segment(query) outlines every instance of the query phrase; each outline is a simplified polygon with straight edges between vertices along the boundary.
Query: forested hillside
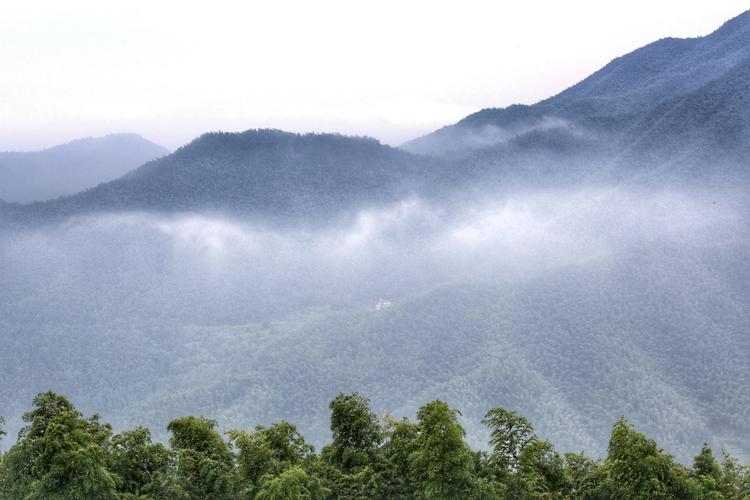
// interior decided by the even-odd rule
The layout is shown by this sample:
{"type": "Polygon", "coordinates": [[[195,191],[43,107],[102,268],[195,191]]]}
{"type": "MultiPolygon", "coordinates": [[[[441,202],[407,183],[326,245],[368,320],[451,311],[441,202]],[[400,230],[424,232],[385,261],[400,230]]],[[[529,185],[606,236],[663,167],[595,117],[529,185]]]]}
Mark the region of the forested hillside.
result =
{"type": "Polygon", "coordinates": [[[597,499],[737,499],[750,497],[750,469],[725,452],[719,461],[707,444],[697,451],[690,467],[680,464],[621,417],[612,426],[605,460],[595,460],[582,453],[558,453],[553,444],[537,434],[531,422],[511,410],[497,407],[487,410],[481,421],[490,435],[485,449],[475,451],[466,444],[461,412],[438,399],[418,407],[415,421],[386,414],[379,417],[371,409],[367,398],[358,393],[338,394],[329,404],[331,441],[317,453],[293,424],[283,421],[247,428],[221,429],[215,420],[194,416],[180,417],[168,422],[169,446],[152,441],[150,429],[140,427],[114,434],[98,414],[87,418],[64,397],[48,391],[36,396],[15,445],[0,457],[0,498],[12,500],[23,498],[150,499],[389,499],[597,499]]]}
{"type": "Polygon", "coordinates": [[[750,57],[750,12],[744,12],[708,36],[691,39],[662,39],[616,59],[584,80],[556,95],[535,104],[485,109],[423,137],[408,142],[401,147],[411,152],[484,163],[502,172],[504,181],[551,179],[556,183],[574,180],[578,182],[630,182],[646,186],[699,182],[715,184],[748,183],[748,171],[746,163],[750,110],[747,99],[750,82],[747,74],[750,57]]]}
{"type": "Polygon", "coordinates": [[[434,169],[441,168],[441,163],[427,160],[381,144],[373,139],[330,134],[296,134],[273,130],[249,130],[242,133],[206,133],[170,155],[150,162],[116,180],[59,200],[16,207],[10,212],[15,220],[28,224],[93,213],[117,211],[194,211],[239,214],[275,221],[310,220],[322,215],[329,219],[357,208],[397,200],[416,192],[429,191],[434,169]]]}
{"type": "MultiPolygon", "coordinates": [[[[750,173],[748,169],[750,17],[746,12],[707,37],[689,40],[664,39],[618,59],[577,85],[541,103],[483,110],[399,150],[368,138],[316,133],[300,134],[271,130],[204,134],[173,153],[148,162],[118,179],[54,200],[25,204],[0,202],[0,410],[13,437],[36,417],[23,418],[29,395],[53,388],[71,397],[86,414],[101,410],[117,433],[141,424],[150,428],[155,440],[174,438],[170,471],[169,488],[188,488],[180,460],[185,443],[163,424],[188,415],[213,416],[230,429],[290,420],[315,447],[330,441],[325,404],[337,394],[360,390],[372,397],[372,411],[419,419],[423,402],[444,399],[462,410],[463,439],[477,450],[487,444],[490,430],[480,423],[489,407],[511,408],[533,421],[539,435],[554,442],[562,456],[583,449],[602,464],[593,468],[599,486],[616,468],[607,446],[611,424],[623,415],[686,465],[704,443],[750,462],[750,173]]],[[[230,488],[263,488],[255,479],[237,479],[241,454],[236,457],[202,420],[186,420],[185,426],[198,422],[220,457],[221,483],[230,488]]],[[[109,463],[112,445],[108,430],[70,410],[63,418],[81,440],[94,431],[98,460],[109,463]]],[[[5,465],[35,463],[37,453],[30,428],[5,458],[5,465]],[[16,459],[30,446],[30,458],[16,459]]],[[[693,489],[690,473],[659,453],[660,478],[693,489]]],[[[485,473],[475,452],[470,483],[503,490],[508,484],[494,476],[521,470],[485,473]]],[[[328,473],[302,467],[287,474],[320,479],[320,490],[335,490],[328,473]]],[[[48,492],[43,473],[13,480],[18,488],[48,492]]],[[[373,485],[387,483],[373,461],[353,482],[373,476],[373,485]]],[[[111,488],[122,488],[111,464],[96,471],[111,488]]],[[[419,481],[406,461],[398,473],[416,488],[419,481]]],[[[286,484],[279,469],[268,484],[286,484]]],[[[421,430],[408,424],[402,431],[418,437],[421,430]]]]}
{"type": "Polygon", "coordinates": [[[445,397],[466,411],[468,438],[474,446],[486,440],[476,423],[488,405],[512,406],[531,418],[542,432],[567,452],[583,445],[594,457],[603,455],[608,423],[623,413],[683,460],[704,440],[746,458],[748,448],[750,294],[745,207],[695,191],[688,197],[635,194],[622,197],[597,192],[551,193],[449,215],[417,203],[359,215],[359,223],[326,230],[270,230],[225,219],[193,216],[159,217],[133,214],[72,220],[62,227],[6,236],[0,255],[0,266],[13,271],[0,276],[0,325],[5,336],[0,358],[8,384],[0,387],[2,405],[12,431],[19,429],[24,395],[54,384],[89,411],[106,407],[111,422],[121,429],[136,421],[154,427],[183,413],[208,413],[231,425],[282,418],[296,422],[315,445],[328,439],[318,403],[338,392],[360,389],[370,394],[376,407],[413,416],[418,401],[445,397]]]}

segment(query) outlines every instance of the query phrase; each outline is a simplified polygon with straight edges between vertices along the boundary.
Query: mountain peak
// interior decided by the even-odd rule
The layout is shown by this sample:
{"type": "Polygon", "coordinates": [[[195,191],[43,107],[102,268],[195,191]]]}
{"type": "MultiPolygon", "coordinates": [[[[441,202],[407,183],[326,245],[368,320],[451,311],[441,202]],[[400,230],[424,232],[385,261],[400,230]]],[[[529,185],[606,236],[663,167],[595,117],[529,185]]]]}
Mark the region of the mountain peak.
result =
{"type": "Polygon", "coordinates": [[[421,158],[380,143],[376,139],[328,133],[312,133],[300,134],[271,129],[255,129],[242,132],[210,132],[202,135],[169,155],[149,162],[120,178],[72,196],[58,200],[21,207],[18,212],[26,219],[66,216],[89,212],[126,209],[153,211],[184,211],[203,210],[236,213],[251,213],[261,218],[270,217],[276,219],[294,214],[304,217],[397,199],[410,194],[414,183],[426,177],[432,164],[421,158]]]}
{"type": "Polygon", "coordinates": [[[266,129],[251,129],[240,132],[230,132],[216,131],[204,133],[175,152],[178,156],[191,155],[201,151],[222,154],[226,152],[244,152],[315,147],[323,145],[334,148],[367,147],[375,149],[388,147],[383,145],[377,140],[369,137],[357,136],[351,136],[335,133],[324,133],[318,132],[300,133],[290,132],[274,129],[264,128],[266,129]]]}
{"type": "Polygon", "coordinates": [[[642,121],[642,117],[681,97],[692,94],[711,82],[728,74],[750,56],[750,10],[728,21],[712,33],[703,37],[685,39],[670,37],[661,39],[616,58],[588,77],[556,95],[530,106],[515,105],[504,108],[488,108],[469,115],[455,124],[406,143],[402,147],[411,152],[441,156],[466,155],[495,146],[513,136],[533,128],[549,129],[561,124],[570,125],[569,129],[584,134],[588,132],[606,133],[610,142],[617,142],[615,135],[625,133],[642,121]]]}
{"type": "Polygon", "coordinates": [[[169,154],[168,150],[135,134],[128,133],[78,139],[38,151],[0,153],[0,198],[13,202],[25,202],[46,200],[75,193],[103,182],[113,180],[151,160],[169,154]]]}

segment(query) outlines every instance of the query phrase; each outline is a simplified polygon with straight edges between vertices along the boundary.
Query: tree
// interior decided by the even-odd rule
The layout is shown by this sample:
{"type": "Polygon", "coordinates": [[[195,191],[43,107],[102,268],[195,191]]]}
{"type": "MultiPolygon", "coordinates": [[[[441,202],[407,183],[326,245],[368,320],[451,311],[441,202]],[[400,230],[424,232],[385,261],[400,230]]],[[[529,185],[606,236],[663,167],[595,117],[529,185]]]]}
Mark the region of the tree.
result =
{"type": "Polygon", "coordinates": [[[492,448],[491,461],[501,477],[518,470],[522,451],[535,439],[533,427],[527,419],[511,411],[501,408],[493,408],[487,412],[482,422],[491,429],[490,444],[492,448]]]}
{"type": "Polygon", "coordinates": [[[699,477],[710,477],[718,483],[721,479],[721,470],[719,465],[714,458],[711,448],[705,443],[704,444],[700,453],[694,458],[692,470],[694,476],[699,477]]]}
{"type": "Polygon", "coordinates": [[[571,481],[566,473],[564,460],[555,450],[552,444],[548,441],[535,438],[523,448],[519,461],[519,469],[517,475],[521,486],[522,494],[518,497],[542,497],[546,498],[551,495],[568,496],[571,486],[571,481]]]}
{"type": "Polygon", "coordinates": [[[450,499],[468,497],[472,488],[473,459],[464,440],[465,433],[457,418],[460,413],[441,401],[436,400],[420,408],[417,414],[419,422],[419,433],[416,444],[416,450],[409,456],[410,470],[415,489],[415,496],[419,498],[442,499],[450,499]]]}
{"type": "Polygon", "coordinates": [[[388,490],[383,492],[383,496],[389,498],[413,498],[413,486],[410,479],[410,468],[409,461],[411,454],[417,450],[417,440],[419,436],[419,426],[405,418],[398,420],[387,417],[386,422],[385,436],[386,440],[382,450],[386,465],[384,473],[388,490]]]}
{"type": "Polygon", "coordinates": [[[618,497],[637,500],[678,499],[690,499],[698,496],[698,487],[688,476],[687,471],[675,464],[670,455],[664,453],[656,447],[656,443],[633,429],[622,417],[614,425],[610,441],[607,460],[611,477],[617,489],[618,497]]]}
{"type": "Polygon", "coordinates": [[[191,498],[207,498],[218,499],[231,498],[236,486],[233,457],[227,444],[215,429],[216,421],[193,416],[188,416],[171,421],[167,428],[172,434],[170,445],[177,456],[177,474],[180,485],[191,498]]]}
{"type": "Polygon", "coordinates": [[[539,439],[526,419],[499,407],[489,411],[483,421],[492,428],[492,451],[473,451],[467,446],[459,412],[438,399],[419,408],[416,421],[386,417],[382,427],[369,409],[368,400],[358,394],[340,395],[331,403],[335,445],[328,445],[319,457],[293,424],[284,421],[268,426],[257,425],[252,431],[228,430],[229,443],[216,431],[216,421],[190,416],[171,421],[167,428],[172,434],[169,447],[152,442],[150,430],[141,427],[112,436],[111,428],[95,415],[86,419],[67,399],[50,391],[35,396],[33,408],[23,416],[24,423],[17,443],[0,456],[0,500],[57,500],[102,499],[123,500],[254,499],[365,500],[376,498],[403,500],[427,499],[508,500],[554,500],[566,498],[578,500],[703,500],[750,499],[750,469],[725,453],[720,465],[709,446],[705,444],[689,469],[676,462],[622,418],[613,425],[607,459],[597,462],[582,454],[568,453],[561,457],[550,442],[539,439]]]}
{"type": "Polygon", "coordinates": [[[33,400],[34,408],[22,416],[27,425],[19,432],[19,441],[9,451],[4,461],[4,472],[0,491],[5,497],[35,499],[72,499],[77,498],[106,499],[115,498],[115,477],[107,468],[107,443],[112,430],[109,426],[101,423],[97,414],[86,420],[65,397],[50,392],[38,394],[33,400]]]}
{"type": "Polygon", "coordinates": [[[122,495],[130,495],[134,497],[178,498],[184,495],[175,483],[175,466],[173,453],[160,443],[152,443],[150,431],[142,426],[116,435],[111,439],[110,454],[110,469],[117,477],[117,491],[122,495]]]}
{"type": "Polygon", "coordinates": [[[744,500],[750,497],[750,468],[739,464],[735,458],[724,451],[721,467],[721,478],[719,488],[722,494],[729,499],[740,499],[744,500]]]}
{"type": "Polygon", "coordinates": [[[268,427],[257,425],[255,430],[250,432],[243,430],[231,430],[226,433],[239,452],[237,459],[240,472],[244,480],[250,484],[251,490],[255,490],[258,486],[261,478],[266,475],[276,476],[288,468],[302,463],[311,459],[315,456],[313,446],[306,443],[304,438],[293,424],[283,421],[268,427]]]}
{"type": "Polygon", "coordinates": [[[369,399],[356,392],[348,395],[340,394],[330,403],[331,415],[331,428],[333,443],[323,451],[328,460],[344,469],[350,469],[364,465],[369,461],[382,441],[383,433],[375,415],[369,408],[369,399]]]}
{"type": "Polygon", "coordinates": [[[591,459],[583,454],[573,453],[565,453],[565,465],[566,475],[570,483],[570,497],[578,499],[591,499],[606,498],[611,497],[604,491],[608,486],[608,472],[605,466],[599,462],[591,459]]]}
{"type": "Polygon", "coordinates": [[[2,437],[6,435],[6,433],[4,429],[3,430],[3,425],[5,425],[5,420],[3,416],[0,416],[0,442],[2,441],[2,437]]]}
{"type": "Polygon", "coordinates": [[[711,449],[705,442],[700,453],[694,457],[693,465],[690,474],[700,486],[702,493],[702,498],[719,500],[717,499],[724,498],[719,489],[722,477],[720,465],[716,462],[711,449]]]}
{"type": "Polygon", "coordinates": [[[265,475],[261,481],[261,485],[260,490],[255,498],[258,500],[288,500],[292,499],[309,500],[317,500],[325,498],[329,492],[318,479],[310,476],[301,467],[292,467],[283,471],[277,476],[265,475]]]}

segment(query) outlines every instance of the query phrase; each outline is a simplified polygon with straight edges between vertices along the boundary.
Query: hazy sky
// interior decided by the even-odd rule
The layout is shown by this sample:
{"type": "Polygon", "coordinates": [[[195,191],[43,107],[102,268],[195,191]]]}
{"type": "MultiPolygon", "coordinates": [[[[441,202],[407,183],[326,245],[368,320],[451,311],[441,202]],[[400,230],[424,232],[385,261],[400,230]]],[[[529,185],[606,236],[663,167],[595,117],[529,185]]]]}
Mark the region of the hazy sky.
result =
{"type": "Polygon", "coordinates": [[[603,1],[597,0],[452,1],[287,1],[39,0],[1,0],[0,17],[0,150],[36,149],[78,137],[133,131],[173,149],[205,131],[271,127],[297,131],[335,131],[373,136],[393,145],[457,120],[484,107],[534,102],[562,90],[622,54],[661,37],[705,35],[750,6],[747,0],[696,1],[660,0],[603,1]]]}

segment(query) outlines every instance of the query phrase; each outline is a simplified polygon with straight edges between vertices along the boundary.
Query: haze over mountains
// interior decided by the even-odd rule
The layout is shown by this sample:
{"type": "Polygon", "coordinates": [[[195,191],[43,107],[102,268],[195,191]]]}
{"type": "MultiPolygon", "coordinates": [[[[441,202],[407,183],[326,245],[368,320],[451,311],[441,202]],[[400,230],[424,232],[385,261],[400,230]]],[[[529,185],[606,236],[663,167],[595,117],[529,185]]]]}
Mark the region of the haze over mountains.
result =
{"type": "MultiPolygon", "coordinates": [[[[672,181],[685,179],[684,167],[703,179],[722,177],[723,166],[716,168],[716,152],[733,162],[742,161],[748,150],[748,79],[750,31],[750,14],[746,12],[730,21],[709,36],[692,39],[663,39],[616,59],[586,79],[557,95],[531,106],[518,105],[503,109],[486,109],[467,117],[455,124],[404,144],[403,148],[412,152],[442,156],[477,157],[484,161],[498,160],[498,168],[508,168],[507,161],[525,164],[525,156],[539,149],[574,151],[577,155],[593,155],[601,164],[596,168],[572,172],[582,180],[614,176],[621,179],[633,174],[633,170],[649,170],[647,177],[666,176],[672,181]]],[[[731,173],[743,175],[746,171],[731,173]]]]}
{"type": "Polygon", "coordinates": [[[8,202],[27,202],[53,199],[63,195],[70,195],[104,182],[115,179],[152,159],[168,154],[167,150],[134,134],[115,134],[103,137],[81,139],[41,151],[29,152],[0,152],[0,200],[8,202]]]}
{"type": "Polygon", "coordinates": [[[335,134],[296,134],[273,130],[255,130],[242,133],[207,133],[170,155],[150,162],[118,179],[66,198],[17,208],[21,215],[30,214],[36,218],[50,216],[58,217],[100,211],[127,210],[184,211],[198,210],[233,213],[298,217],[311,213],[324,212],[328,214],[350,210],[368,202],[397,200],[427,185],[434,162],[381,144],[374,139],[342,136],[335,134]]]}
{"type": "Polygon", "coordinates": [[[345,211],[355,207],[351,203],[396,199],[410,191],[419,194],[464,182],[469,184],[486,175],[501,183],[546,184],[623,181],[645,183],[700,181],[736,183],[738,176],[747,179],[746,168],[728,172],[748,154],[750,105],[748,100],[750,61],[750,13],[743,13],[707,37],[692,39],[663,39],[617,59],[573,87],[532,106],[516,105],[502,109],[485,109],[433,133],[404,144],[401,149],[419,155],[428,154],[433,160],[410,155],[368,139],[325,134],[299,135],[270,130],[205,134],[171,155],[144,166],[126,177],[63,200],[34,208],[44,213],[69,214],[100,210],[140,209],[145,210],[224,210],[256,213],[345,211]]]}
{"type": "Polygon", "coordinates": [[[623,414],[683,460],[707,439],[743,457],[750,457],[750,266],[748,256],[748,153],[750,117],[750,13],[743,13],[709,36],[688,40],[664,39],[617,59],[582,82],[539,104],[484,110],[397,149],[371,139],[330,134],[293,134],[272,130],[205,134],[172,154],[151,161],[117,179],[58,200],[0,206],[0,278],[0,361],[9,382],[0,386],[0,401],[13,431],[30,394],[51,387],[72,397],[84,411],[106,409],[106,418],[121,427],[136,421],[157,429],[174,416],[204,413],[231,427],[287,418],[320,444],[325,438],[326,403],[339,391],[361,390],[372,397],[374,406],[412,415],[417,403],[437,397],[465,410],[464,419],[475,443],[481,442],[480,411],[501,405],[527,415],[541,434],[566,448],[584,443],[600,455],[612,421],[623,414]]]}

